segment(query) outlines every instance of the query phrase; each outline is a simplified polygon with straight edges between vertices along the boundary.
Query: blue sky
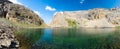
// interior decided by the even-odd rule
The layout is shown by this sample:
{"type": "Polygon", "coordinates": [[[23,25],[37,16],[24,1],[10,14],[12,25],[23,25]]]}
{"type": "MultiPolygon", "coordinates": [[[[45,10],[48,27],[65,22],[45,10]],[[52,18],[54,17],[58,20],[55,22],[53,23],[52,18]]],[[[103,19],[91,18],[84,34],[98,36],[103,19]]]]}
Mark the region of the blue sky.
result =
{"type": "Polygon", "coordinates": [[[66,11],[71,11],[86,10],[96,8],[106,8],[110,9],[108,8],[120,7],[120,0],[9,0],[15,3],[23,5],[29,8],[38,14],[46,23],[50,23],[51,19],[52,19],[55,12],[66,11]]]}

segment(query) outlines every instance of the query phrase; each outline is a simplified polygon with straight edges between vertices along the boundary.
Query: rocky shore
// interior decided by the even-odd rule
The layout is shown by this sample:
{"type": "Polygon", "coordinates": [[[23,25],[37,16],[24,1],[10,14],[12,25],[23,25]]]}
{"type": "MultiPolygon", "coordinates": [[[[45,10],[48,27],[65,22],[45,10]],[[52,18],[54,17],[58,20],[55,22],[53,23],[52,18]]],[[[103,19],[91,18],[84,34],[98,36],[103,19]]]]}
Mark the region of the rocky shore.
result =
{"type": "Polygon", "coordinates": [[[9,26],[11,25],[2,21],[0,21],[0,49],[18,49],[19,47],[19,43],[15,38],[14,34],[14,30],[15,30],[13,26],[9,26]]]}
{"type": "Polygon", "coordinates": [[[20,45],[18,40],[16,38],[14,34],[15,31],[20,29],[16,29],[18,28],[23,28],[25,25],[25,29],[26,28],[30,26],[40,26],[44,24],[45,24],[42,18],[38,17],[40,16],[35,13],[35,12],[24,6],[23,5],[15,4],[8,0],[0,0],[0,49],[17,49],[21,46],[18,45],[20,45]]]}

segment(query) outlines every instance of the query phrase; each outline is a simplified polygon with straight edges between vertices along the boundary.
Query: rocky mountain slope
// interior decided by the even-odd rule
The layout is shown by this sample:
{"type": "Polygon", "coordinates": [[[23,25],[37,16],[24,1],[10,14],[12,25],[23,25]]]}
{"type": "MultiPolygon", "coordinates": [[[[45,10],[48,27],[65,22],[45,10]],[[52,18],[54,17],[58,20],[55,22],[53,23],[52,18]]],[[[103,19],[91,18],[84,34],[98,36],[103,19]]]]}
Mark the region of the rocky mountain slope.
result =
{"type": "Polygon", "coordinates": [[[0,0],[0,18],[5,18],[11,21],[16,22],[22,23],[29,24],[42,25],[44,22],[38,15],[29,9],[21,5],[15,4],[7,0],[0,0]]]}
{"type": "Polygon", "coordinates": [[[101,8],[98,8],[94,9],[87,10],[77,11],[71,11],[61,12],[57,12],[54,16],[51,23],[50,22],[50,27],[115,27],[120,26],[120,9],[119,8],[105,9],[101,8]]]}
{"type": "Polygon", "coordinates": [[[33,26],[35,25],[40,26],[45,23],[44,22],[36,13],[35,13],[29,9],[21,5],[15,4],[7,0],[0,0],[0,49],[18,49],[20,46],[19,42],[16,38],[14,34],[16,32],[14,31],[19,31],[19,29],[18,28],[26,24],[26,26],[31,25],[31,26],[35,27],[33,26]],[[16,24],[20,24],[18,25],[23,24],[21,26],[17,26],[16,24]],[[33,25],[30,24],[35,24],[33,25]]]}

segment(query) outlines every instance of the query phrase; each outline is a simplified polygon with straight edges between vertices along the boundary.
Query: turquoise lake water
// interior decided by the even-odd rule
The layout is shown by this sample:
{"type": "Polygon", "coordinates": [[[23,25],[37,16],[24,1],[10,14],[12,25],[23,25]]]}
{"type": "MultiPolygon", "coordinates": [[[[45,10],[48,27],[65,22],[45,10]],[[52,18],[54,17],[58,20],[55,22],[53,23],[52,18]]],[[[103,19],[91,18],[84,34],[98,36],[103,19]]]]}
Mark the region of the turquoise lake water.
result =
{"type": "Polygon", "coordinates": [[[120,29],[116,28],[48,28],[44,29],[21,29],[21,31],[17,33],[16,34],[17,38],[20,42],[21,46],[20,49],[120,49],[120,29]]]}

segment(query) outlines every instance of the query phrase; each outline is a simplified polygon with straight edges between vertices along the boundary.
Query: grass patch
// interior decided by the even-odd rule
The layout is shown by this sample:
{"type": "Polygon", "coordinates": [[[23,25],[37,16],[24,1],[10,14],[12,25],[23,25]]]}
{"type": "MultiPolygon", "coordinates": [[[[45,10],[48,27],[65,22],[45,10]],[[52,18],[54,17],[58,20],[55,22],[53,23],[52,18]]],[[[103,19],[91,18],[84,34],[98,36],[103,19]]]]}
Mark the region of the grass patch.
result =
{"type": "Polygon", "coordinates": [[[47,26],[44,22],[42,25],[29,24],[17,22],[14,22],[4,18],[0,18],[0,21],[10,24],[12,26],[16,26],[22,28],[43,28],[47,26]]]}
{"type": "Polygon", "coordinates": [[[116,28],[120,28],[120,26],[116,26],[116,28]]]}
{"type": "Polygon", "coordinates": [[[69,27],[76,27],[77,25],[76,21],[74,20],[66,19],[67,22],[69,27]]]}

